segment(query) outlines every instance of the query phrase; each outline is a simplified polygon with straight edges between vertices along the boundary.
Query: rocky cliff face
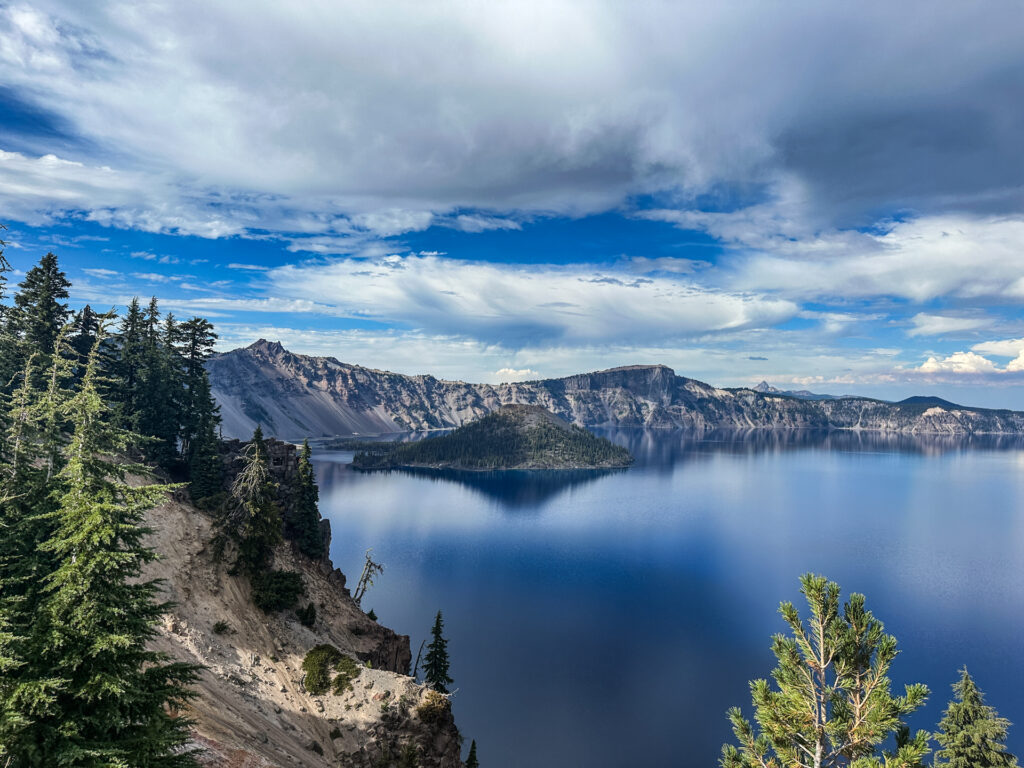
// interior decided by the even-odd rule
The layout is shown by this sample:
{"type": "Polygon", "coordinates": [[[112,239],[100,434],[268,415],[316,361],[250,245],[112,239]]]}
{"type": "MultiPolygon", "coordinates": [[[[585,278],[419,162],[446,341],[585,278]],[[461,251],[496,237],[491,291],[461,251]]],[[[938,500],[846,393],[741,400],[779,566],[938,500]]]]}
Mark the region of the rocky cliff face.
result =
{"type": "Polygon", "coordinates": [[[581,426],[633,426],[686,428],[695,430],[769,428],[796,429],[856,429],[928,434],[1015,434],[1024,432],[1024,413],[941,406],[924,403],[890,403],[852,396],[829,400],[811,400],[750,389],[723,389],[677,375],[666,366],[634,366],[541,381],[493,385],[438,380],[431,376],[408,376],[341,363],[337,360],[293,354],[278,344],[261,340],[250,346],[216,356],[207,363],[214,394],[221,406],[225,436],[248,437],[259,423],[267,433],[286,439],[458,427],[510,403],[537,405],[581,426]]]}
{"type": "Polygon", "coordinates": [[[406,674],[410,658],[409,640],[369,619],[349,597],[342,575],[326,560],[315,563],[285,543],[275,551],[274,567],[300,572],[305,588],[303,603],[312,602],[318,609],[313,627],[302,626],[292,611],[265,614],[253,605],[248,580],[228,573],[224,560],[214,557],[212,520],[181,496],[150,512],[145,523],[154,531],[150,543],[161,556],[146,572],[165,581],[166,598],[174,602],[155,644],[175,659],[204,666],[188,715],[194,720],[192,743],[201,764],[210,768],[373,768],[408,764],[411,755],[420,768],[461,768],[459,735],[448,706],[440,706],[429,691],[406,674]],[[361,663],[351,689],[341,694],[312,695],[303,685],[302,659],[313,646],[327,643],[361,663]]]}

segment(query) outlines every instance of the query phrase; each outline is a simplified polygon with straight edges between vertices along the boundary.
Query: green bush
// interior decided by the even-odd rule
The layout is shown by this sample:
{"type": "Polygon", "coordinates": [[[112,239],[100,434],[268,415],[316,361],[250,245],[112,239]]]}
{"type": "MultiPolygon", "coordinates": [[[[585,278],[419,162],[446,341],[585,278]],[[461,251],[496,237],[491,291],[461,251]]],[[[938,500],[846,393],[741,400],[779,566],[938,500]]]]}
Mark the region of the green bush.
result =
{"type": "Polygon", "coordinates": [[[227,622],[223,621],[217,621],[213,626],[213,632],[216,634],[221,635],[226,633],[230,631],[230,626],[227,622]]]}
{"type": "Polygon", "coordinates": [[[311,602],[306,608],[300,608],[296,610],[296,615],[301,624],[307,627],[311,627],[314,625],[316,617],[316,606],[311,602]]]}
{"type": "Polygon", "coordinates": [[[300,574],[293,571],[271,570],[271,571],[254,575],[251,579],[254,604],[265,612],[270,612],[292,608],[296,605],[299,597],[305,591],[300,574]]]}
{"type": "Polygon", "coordinates": [[[360,667],[353,658],[343,655],[334,645],[322,644],[314,647],[306,655],[301,666],[305,673],[304,684],[307,691],[314,695],[322,695],[332,689],[335,696],[352,689],[352,682],[359,675],[360,667]],[[336,673],[332,681],[332,668],[336,673]]]}
{"type": "Polygon", "coordinates": [[[341,695],[345,690],[352,690],[352,681],[360,674],[360,668],[356,662],[351,657],[343,656],[335,665],[337,672],[333,682],[333,691],[335,695],[341,695]]]}

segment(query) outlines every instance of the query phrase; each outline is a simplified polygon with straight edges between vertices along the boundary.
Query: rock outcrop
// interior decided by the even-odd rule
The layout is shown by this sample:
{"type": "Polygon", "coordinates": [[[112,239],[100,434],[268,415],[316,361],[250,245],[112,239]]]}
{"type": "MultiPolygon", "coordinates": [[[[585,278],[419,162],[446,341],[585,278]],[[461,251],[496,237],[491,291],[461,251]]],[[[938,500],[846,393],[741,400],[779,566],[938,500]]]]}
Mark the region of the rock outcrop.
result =
{"type": "Polygon", "coordinates": [[[323,768],[342,766],[361,768],[402,764],[415,754],[415,765],[425,768],[461,768],[460,738],[447,703],[438,707],[437,696],[408,676],[410,641],[368,618],[349,596],[343,577],[327,559],[315,562],[297,552],[288,542],[276,549],[273,567],[300,572],[306,590],[301,603],[316,605],[316,617],[311,627],[301,624],[292,610],[267,614],[254,606],[247,578],[229,573],[227,559],[214,556],[212,519],[179,496],[149,513],[146,522],[153,532],[149,541],[161,558],[149,566],[146,575],[165,580],[166,598],[176,604],[161,628],[155,645],[175,659],[204,666],[188,714],[194,720],[193,745],[201,764],[210,768],[323,768]],[[339,694],[314,695],[305,688],[302,664],[306,653],[319,644],[329,644],[358,663],[351,689],[339,694]]]}
{"type": "Polygon", "coordinates": [[[927,434],[1018,434],[1024,432],[1024,413],[912,402],[892,403],[857,396],[817,400],[744,388],[719,388],[678,375],[665,365],[631,366],[555,379],[495,385],[440,380],[428,375],[409,376],[342,363],[333,358],[313,357],[288,352],[279,343],[260,340],[251,346],[215,356],[207,364],[215,397],[222,408],[224,435],[247,438],[258,423],[268,433],[285,439],[456,428],[510,403],[537,405],[577,425],[594,427],[629,426],[697,429],[855,429],[927,434]]]}

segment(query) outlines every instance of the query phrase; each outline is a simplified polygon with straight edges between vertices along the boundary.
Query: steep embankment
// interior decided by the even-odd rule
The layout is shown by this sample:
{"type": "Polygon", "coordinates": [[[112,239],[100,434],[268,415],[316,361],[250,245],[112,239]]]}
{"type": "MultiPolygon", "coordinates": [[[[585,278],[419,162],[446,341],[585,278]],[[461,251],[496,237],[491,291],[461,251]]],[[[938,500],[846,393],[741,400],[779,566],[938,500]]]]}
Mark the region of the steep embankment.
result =
{"type": "Polygon", "coordinates": [[[536,405],[580,426],[623,426],[676,427],[700,430],[767,428],[804,429],[856,429],[928,434],[1024,434],[1024,413],[922,403],[891,403],[860,397],[814,400],[749,389],[724,389],[679,376],[666,366],[632,366],[556,379],[495,385],[445,381],[429,376],[407,376],[345,364],[333,359],[292,354],[278,344],[260,340],[251,346],[215,356],[208,364],[213,392],[222,408],[225,435],[247,437],[259,422],[267,432],[286,439],[458,427],[510,403],[536,405]]]}
{"type": "Polygon", "coordinates": [[[195,719],[194,746],[201,748],[200,761],[212,768],[324,768],[342,766],[358,768],[397,764],[402,751],[418,750],[418,767],[461,768],[459,737],[449,710],[418,709],[428,700],[426,690],[405,674],[410,656],[408,639],[368,619],[344,591],[344,577],[327,562],[314,562],[282,544],[275,554],[275,567],[299,571],[306,589],[305,601],[317,605],[317,617],[312,629],[299,624],[292,611],[266,615],[253,605],[247,579],[227,574],[225,565],[213,559],[211,519],[179,498],[149,513],[146,523],[154,530],[150,543],[162,556],[146,574],[165,579],[168,598],[177,604],[162,626],[157,646],[178,660],[204,665],[190,715],[195,719]],[[345,654],[372,665],[372,669],[361,665],[351,690],[341,695],[311,695],[303,686],[302,660],[307,651],[321,643],[331,644],[345,654]]]}
{"type": "Polygon", "coordinates": [[[420,441],[397,443],[381,443],[379,450],[368,450],[355,455],[353,465],[360,468],[421,467],[484,470],[527,469],[602,469],[627,467],[634,461],[628,450],[577,426],[569,423],[540,407],[525,405],[505,405],[488,415],[461,427],[449,434],[420,441]]]}

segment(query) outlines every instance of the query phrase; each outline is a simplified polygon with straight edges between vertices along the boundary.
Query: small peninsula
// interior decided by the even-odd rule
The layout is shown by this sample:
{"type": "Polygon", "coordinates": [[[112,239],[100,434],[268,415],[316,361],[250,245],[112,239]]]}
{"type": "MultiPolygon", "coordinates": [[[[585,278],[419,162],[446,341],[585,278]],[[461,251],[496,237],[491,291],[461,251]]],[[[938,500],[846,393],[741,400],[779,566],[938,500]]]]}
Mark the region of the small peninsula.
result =
{"type": "Polygon", "coordinates": [[[446,435],[409,443],[380,443],[380,449],[356,453],[352,466],[361,469],[420,467],[480,470],[532,469],[602,469],[628,467],[634,460],[627,450],[580,427],[571,424],[539,406],[514,404],[505,406],[446,435]]]}

